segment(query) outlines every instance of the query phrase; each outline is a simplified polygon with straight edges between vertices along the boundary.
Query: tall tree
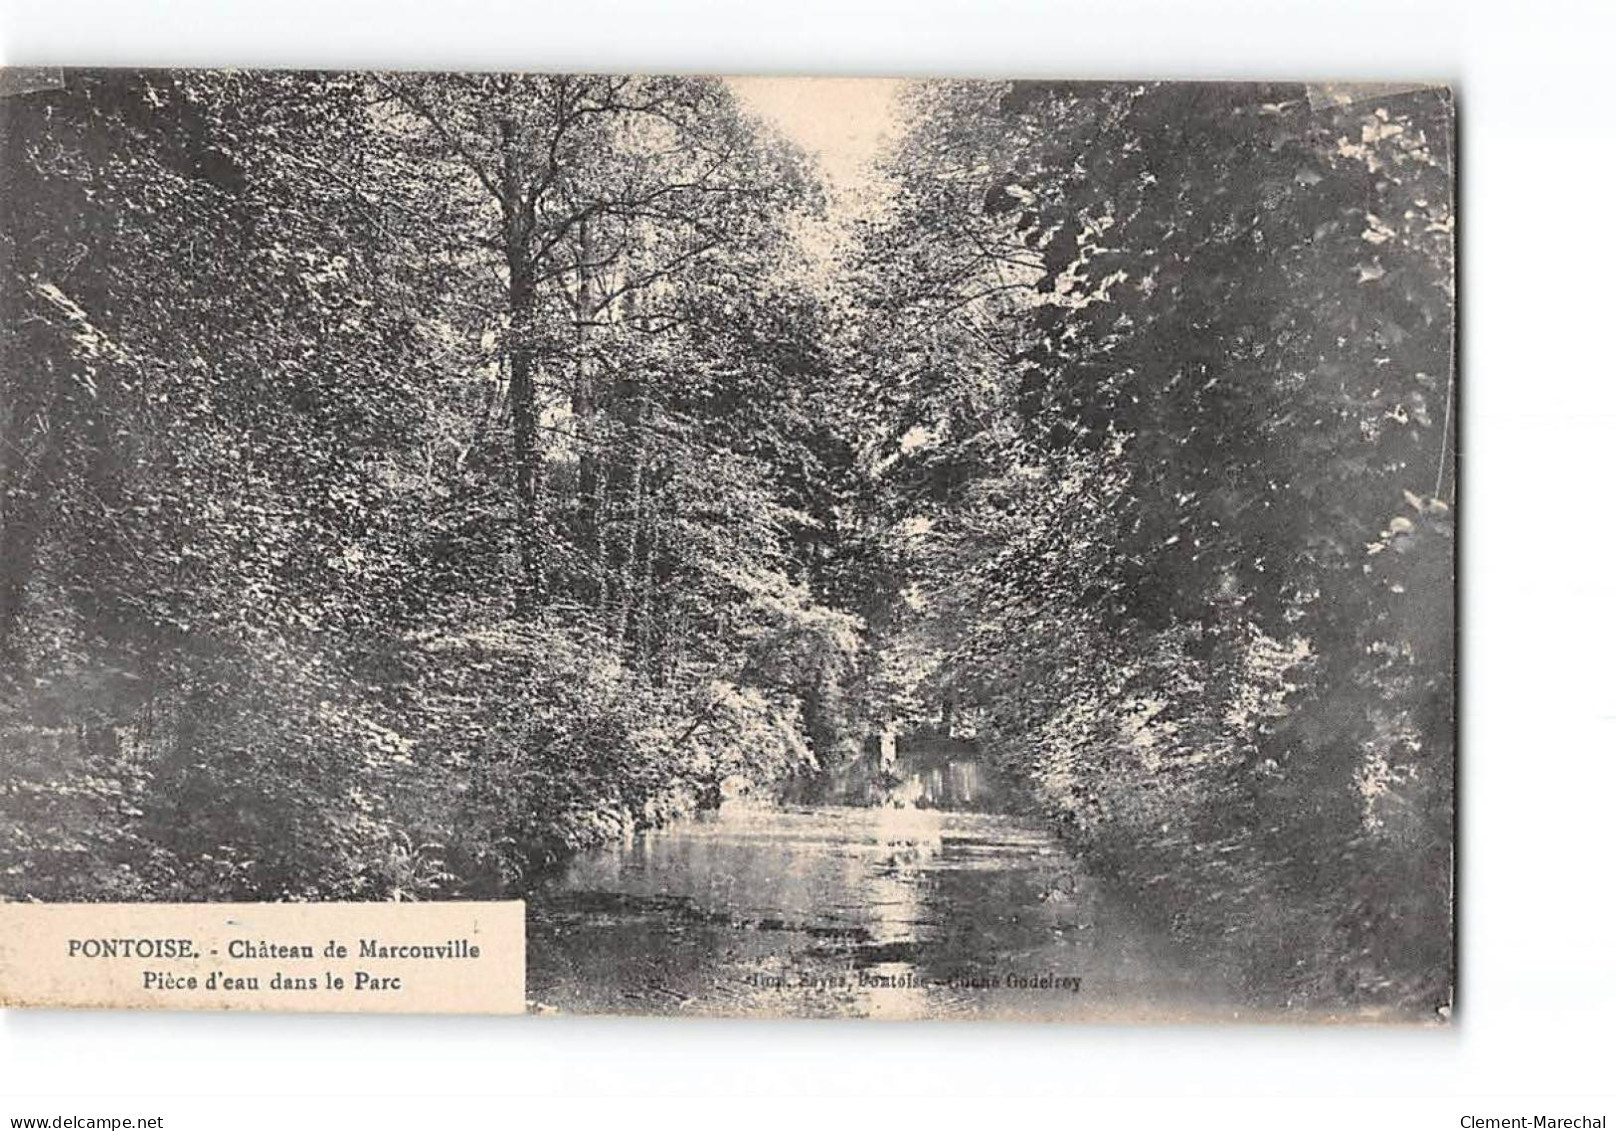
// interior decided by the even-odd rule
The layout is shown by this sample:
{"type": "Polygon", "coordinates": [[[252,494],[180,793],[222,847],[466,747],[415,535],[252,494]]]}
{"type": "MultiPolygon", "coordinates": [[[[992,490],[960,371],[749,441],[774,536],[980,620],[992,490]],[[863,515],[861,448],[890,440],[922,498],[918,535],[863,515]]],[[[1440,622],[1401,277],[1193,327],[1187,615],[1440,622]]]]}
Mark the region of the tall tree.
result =
{"type": "MultiPolygon", "coordinates": [[[[1446,94],[1274,86],[1009,84],[990,89],[939,85],[920,95],[921,124],[894,165],[899,205],[870,242],[878,297],[897,317],[884,475],[907,488],[894,523],[917,572],[916,625],[943,653],[930,695],[964,697],[1000,750],[1038,781],[1089,844],[1121,870],[1171,885],[1165,907],[1179,917],[1199,914],[1191,892],[1213,886],[1194,854],[1224,844],[1246,874],[1237,891],[1288,907],[1287,930],[1333,933],[1364,993],[1419,993],[1446,985],[1441,933],[1387,944],[1359,963],[1365,905],[1411,903],[1446,885],[1451,779],[1452,217],[1446,94]],[[1399,860],[1418,880],[1391,882],[1373,860],[1399,860]]],[[[1306,973],[1330,977],[1328,957],[1306,973]]]]}

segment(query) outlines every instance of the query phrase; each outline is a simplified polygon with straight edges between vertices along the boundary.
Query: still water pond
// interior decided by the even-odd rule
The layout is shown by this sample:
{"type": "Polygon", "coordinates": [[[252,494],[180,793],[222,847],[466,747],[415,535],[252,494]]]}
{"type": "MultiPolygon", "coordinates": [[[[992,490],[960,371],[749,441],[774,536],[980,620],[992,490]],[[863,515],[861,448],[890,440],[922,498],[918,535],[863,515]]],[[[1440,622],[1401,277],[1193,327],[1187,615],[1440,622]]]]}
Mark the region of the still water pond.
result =
{"type": "Polygon", "coordinates": [[[582,855],[530,896],[529,993],[535,1008],[574,1013],[658,1013],[693,1015],[1046,1018],[1102,1020],[1231,1015],[1228,998],[1206,968],[1181,952],[1088,876],[1016,793],[965,750],[908,753],[884,768],[868,760],[775,802],[741,799],[693,819],[582,855]]]}

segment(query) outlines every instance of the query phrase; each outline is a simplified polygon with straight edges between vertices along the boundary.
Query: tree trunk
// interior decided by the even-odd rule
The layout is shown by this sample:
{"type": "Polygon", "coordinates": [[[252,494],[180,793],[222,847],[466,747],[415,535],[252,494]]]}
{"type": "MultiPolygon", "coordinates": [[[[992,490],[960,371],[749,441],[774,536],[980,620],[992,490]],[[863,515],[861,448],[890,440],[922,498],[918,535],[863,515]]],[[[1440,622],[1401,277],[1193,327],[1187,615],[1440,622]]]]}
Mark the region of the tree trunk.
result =
{"type": "Polygon", "coordinates": [[[504,161],[503,176],[503,205],[508,283],[509,322],[512,339],[509,352],[511,419],[520,567],[516,598],[518,615],[531,613],[542,587],[537,548],[536,511],[536,480],[534,464],[535,405],[534,372],[537,348],[534,339],[535,266],[531,261],[532,225],[521,204],[522,182],[517,135],[511,121],[500,122],[504,161]]]}
{"type": "Polygon", "coordinates": [[[531,342],[532,284],[519,284],[511,287],[512,326],[518,340],[510,352],[510,386],[513,451],[517,508],[517,531],[521,568],[517,601],[519,613],[531,611],[541,588],[536,540],[536,483],[533,446],[535,418],[534,403],[534,352],[531,342]]]}
{"type": "Polygon", "coordinates": [[[602,499],[601,464],[598,456],[600,440],[596,417],[598,409],[593,369],[587,356],[588,324],[595,314],[587,265],[591,245],[587,222],[580,221],[578,228],[578,263],[574,293],[575,373],[571,407],[579,440],[577,486],[574,511],[574,526],[579,555],[589,566],[592,575],[579,587],[583,600],[600,602],[602,580],[596,564],[600,549],[600,524],[602,499]]]}
{"type": "Polygon", "coordinates": [[[619,568],[620,588],[615,635],[616,650],[621,657],[624,653],[632,620],[637,617],[641,594],[637,583],[638,565],[643,540],[644,512],[644,478],[646,459],[645,431],[649,397],[646,379],[640,376],[633,431],[635,449],[628,490],[630,517],[624,533],[622,557],[619,568]]]}

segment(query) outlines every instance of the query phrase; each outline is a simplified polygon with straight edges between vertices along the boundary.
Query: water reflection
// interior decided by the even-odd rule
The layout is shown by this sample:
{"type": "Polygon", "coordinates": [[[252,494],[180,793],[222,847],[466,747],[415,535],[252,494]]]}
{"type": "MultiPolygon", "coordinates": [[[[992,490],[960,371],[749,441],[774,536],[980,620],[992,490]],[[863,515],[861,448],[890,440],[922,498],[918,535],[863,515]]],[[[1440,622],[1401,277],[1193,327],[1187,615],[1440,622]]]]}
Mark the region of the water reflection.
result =
{"type": "Polygon", "coordinates": [[[529,987],[537,1005],[570,1011],[893,1017],[948,1016],[1133,1017],[1223,1006],[1207,978],[1089,879],[1039,822],[1022,815],[1024,799],[976,759],[947,749],[908,753],[884,766],[874,757],[799,786],[778,802],[734,801],[713,813],[578,857],[562,875],[531,895],[529,987]]]}

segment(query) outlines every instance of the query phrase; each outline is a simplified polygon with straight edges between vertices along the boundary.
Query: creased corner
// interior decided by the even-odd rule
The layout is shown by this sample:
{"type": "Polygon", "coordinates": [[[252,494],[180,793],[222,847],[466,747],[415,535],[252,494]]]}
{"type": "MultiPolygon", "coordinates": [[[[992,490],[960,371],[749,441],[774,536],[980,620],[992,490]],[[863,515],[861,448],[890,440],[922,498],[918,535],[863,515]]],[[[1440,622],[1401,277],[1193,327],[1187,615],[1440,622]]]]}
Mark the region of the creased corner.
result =
{"type": "Polygon", "coordinates": [[[41,67],[16,66],[12,67],[0,67],[0,97],[8,97],[48,90],[58,90],[64,87],[64,69],[60,67],[41,67]]]}
{"type": "Polygon", "coordinates": [[[1307,98],[1312,109],[1316,111],[1334,106],[1344,106],[1378,101],[1405,94],[1449,89],[1444,84],[1424,82],[1327,82],[1308,84],[1306,88],[1307,98]]]}

